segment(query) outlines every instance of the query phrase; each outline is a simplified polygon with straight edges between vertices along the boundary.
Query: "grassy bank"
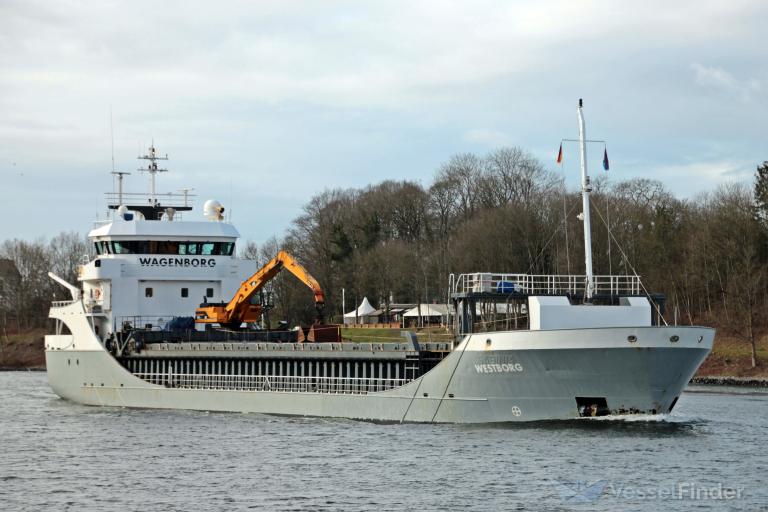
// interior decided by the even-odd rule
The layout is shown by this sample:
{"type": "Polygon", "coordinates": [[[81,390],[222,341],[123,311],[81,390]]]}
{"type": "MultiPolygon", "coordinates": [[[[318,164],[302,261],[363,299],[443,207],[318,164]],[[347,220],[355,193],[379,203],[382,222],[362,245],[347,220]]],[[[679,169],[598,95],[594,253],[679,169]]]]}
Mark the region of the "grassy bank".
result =
{"type": "Polygon", "coordinates": [[[757,343],[758,366],[751,369],[750,348],[749,343],[743,340],[727,334],[718,332],[714,344],[713,350],[698,371],[697,376],[755,377],[768,378],[768,336],[763,336],[757,343]]]}
{"type": "Polygon", "coordinates": [[[44,346],[44,341],[45,329],[39,328],[15,334],[10,334],[4,335],[0,332],[0,369],[44,369],[45,365],[44,346]]]}

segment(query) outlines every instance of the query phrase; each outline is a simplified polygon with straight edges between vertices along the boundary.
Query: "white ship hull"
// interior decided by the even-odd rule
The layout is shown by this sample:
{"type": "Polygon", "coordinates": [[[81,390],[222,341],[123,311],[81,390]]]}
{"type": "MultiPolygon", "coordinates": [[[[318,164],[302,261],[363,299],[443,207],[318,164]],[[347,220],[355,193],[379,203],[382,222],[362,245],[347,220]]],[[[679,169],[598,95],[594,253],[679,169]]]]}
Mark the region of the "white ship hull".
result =
{"type": "MultiPolygon", "coordinates": [[[[577,398],[603,399],[612,414],[661,414],[669,412],[694,373],[711,350],[715,330],[699,327],[622,327],[590,329],[494,332],[469,335],[433,369],[409,383],[386,391],[349,393],[318,391],[259,391],[236,389],[185,388],[170,381],[164,385],[152,384],[132,374],[87,333],[46,337],[46,361],[51,388],[61,397],[78,403],[103,406],[246,412],[288,415],[332,417],[379,421],[474,423],[572,419],[580,416],[577,398]]],[[[68,307],[75,311],[79,308],[76,302],[68,307]]]]}

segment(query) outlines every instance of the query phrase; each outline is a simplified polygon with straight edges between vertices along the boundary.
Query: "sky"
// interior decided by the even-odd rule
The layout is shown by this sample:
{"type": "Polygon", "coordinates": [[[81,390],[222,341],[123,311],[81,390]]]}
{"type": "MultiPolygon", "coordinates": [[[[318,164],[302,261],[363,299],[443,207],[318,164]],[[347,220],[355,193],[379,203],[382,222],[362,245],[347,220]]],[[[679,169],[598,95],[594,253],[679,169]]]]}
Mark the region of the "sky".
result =
{"type": "MultiPolygon", "coordinates": [[[[660,180],[679,197],[692,197],[728,181],[750,181],[757,165],[768,159],[768,60],[765,52],[766,0],[617,2],[613,1],[325,1],[161,2],[0,0],[0,172],[2,176],[0,239],[51,237],[64,230],[87,232],[96,218],[105,218],[104,192],[112,191],[112,144],[116,169],[127,172],[125,190],[144,193],[149,186],[136,158],[153,141],[161,154],[168,154],[170,172],[158,176],[159,192],[193,187],[199,209],[184,219],[202,218],[202,202],[213,197],[224,205],[244,239],[259,242],[282,235],[310,198],[326,189],[360,187],[387,179],[417,181],[428,187],[438,168],[454,154],[468,152],[484,155],[502,146],[520,146],[563,175],[574,189],[579,179],[577,145],[565,143],[563,167],[554,165],[560,139],[578,137],[576,105],[583,97],[588,138],[607,140],[612,180],[642,177],[660,180]]],[[[601,172],[602,147],[589,148],[590,174],[601,172]]]]}

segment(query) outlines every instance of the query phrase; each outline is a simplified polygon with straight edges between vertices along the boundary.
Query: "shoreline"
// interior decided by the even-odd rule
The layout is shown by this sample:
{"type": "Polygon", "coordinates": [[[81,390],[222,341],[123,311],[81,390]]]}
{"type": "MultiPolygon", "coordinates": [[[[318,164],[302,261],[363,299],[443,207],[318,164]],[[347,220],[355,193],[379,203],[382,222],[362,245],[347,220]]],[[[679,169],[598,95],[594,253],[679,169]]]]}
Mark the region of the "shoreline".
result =
{"type": "Polygon", "coordinates": [[[753,387],[768,388],[768,378],[760,377],[747,377],[725,376],[695,376],[689,381],[689,385],[723,386],[740,387],[753,387]]]}

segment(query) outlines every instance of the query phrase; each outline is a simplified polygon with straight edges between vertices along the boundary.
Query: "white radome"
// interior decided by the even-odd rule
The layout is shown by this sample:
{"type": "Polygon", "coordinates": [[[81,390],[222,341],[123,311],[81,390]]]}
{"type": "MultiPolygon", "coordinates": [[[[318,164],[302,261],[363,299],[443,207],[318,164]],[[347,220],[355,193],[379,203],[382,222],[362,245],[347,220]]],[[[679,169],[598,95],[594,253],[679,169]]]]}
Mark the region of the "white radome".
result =
{"type": "Polygon", "coordinates": [[[208,199],[204,204],[203,208],[203,212],[204,216],[210,220],[221,220],[223,217],[222,213],[224,209],[220,202],[214,199],[208,199]]]}

